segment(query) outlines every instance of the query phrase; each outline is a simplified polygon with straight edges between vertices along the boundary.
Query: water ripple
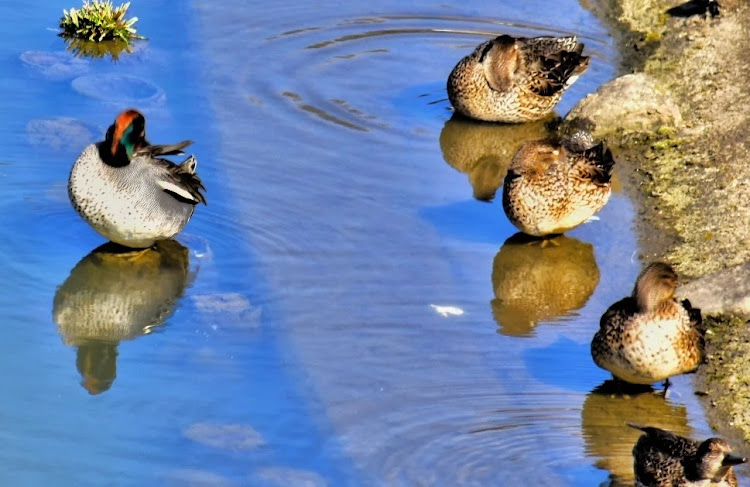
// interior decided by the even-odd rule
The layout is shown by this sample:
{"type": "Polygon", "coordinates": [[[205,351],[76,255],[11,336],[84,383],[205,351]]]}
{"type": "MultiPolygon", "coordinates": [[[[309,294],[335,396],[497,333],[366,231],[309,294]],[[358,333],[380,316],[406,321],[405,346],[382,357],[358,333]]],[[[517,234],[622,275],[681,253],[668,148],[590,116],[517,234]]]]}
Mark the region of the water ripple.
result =
{"type": "Polygon", "coordinates": [[[497,387],[488,385],[487,390],[481,394],[461,386],[449,387],[452,396],[446,397],[444,390],[429,390],[417,407],[412,399],[410,408],[396,408],[378,418],[384,429],[380,432],[366,432],[371,462],[377,463],[386,484],[394,486],[435,485],[470,486],[517,485],[532,478],[553,485],[561,484],[560,472],[573,467],[580,461],[581,447],[572,439],[580,434],[576,404],[579,396],[542,393],[524,395],[493,392],[497,387]],[[538,463],[540,452],[544,452],[542,464],[538,463]]]}
{"type": "MultiPolygon", "coordinates": [[[[461,17],[412,14],[337,19],[331,18],[326,23],[289,30],[266,37],[263,49],[276,53],[273,59],[262,61],[268,71],[261,82],[255,70],[248,74],[254,79],[245,85],[255,87],[245,98],[267,102],[275,108],[273,115],[289,121],[297,117],[294,113],[283,113],[284,107],[293,106],[317,118],[319,122],[334,124],[341,128],[364,132],[387,132],[393,137],[418,133],[450,116],[449,105],[445,96],[445,79],[452,66],[483,39],[503,33],[528,36],[541,35],[574,35],[572,31],[534,23],[461,17]],[[410,72],[407,78],[394,83],[389,74],[410,72]],[[405,91],[393,91],[394,85],[412,85],[405,91]],[[293,98],[294,104],[280,103],[281,99],[293,98]],[[431,116],[432,121],[423,119],[425,114],[431,116]],[[413,84],[417,79],[421,84],[418,88],[413,84]],[[404,43],[409,43],[409,48],[404,49],[404,43]],[[369,92],[374,96],[361,96],[369,92]]],[[[592,63],[592,72],[611,62],[611,47],[598,36],[584,32],[578,36],[587,43],[587,53],[604,63],[592,63]]]]}

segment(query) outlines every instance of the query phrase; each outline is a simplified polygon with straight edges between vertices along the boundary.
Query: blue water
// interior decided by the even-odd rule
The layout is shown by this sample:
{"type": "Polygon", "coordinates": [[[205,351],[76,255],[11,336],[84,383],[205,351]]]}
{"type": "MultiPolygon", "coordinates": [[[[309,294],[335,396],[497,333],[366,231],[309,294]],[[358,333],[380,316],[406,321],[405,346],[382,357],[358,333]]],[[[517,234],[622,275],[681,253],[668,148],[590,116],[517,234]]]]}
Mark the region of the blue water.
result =
{"type": "Polygon", "coordinates": [[[139,31],[150,39],[116,63],[73,59],[53,31],[62,9],[72,6],[46,1],[34,6],[0,4],[10,30],[0,44],[1,78],[0,174],[6,186],[0,205],[0,265],[7,287],[0,297],[0,363],[3,383],[0,480],[6,485],[185,485],[318,486],[597,485],[627,473],[628,451],[609,464],[609,451],[598,447],[602,436],[625,435],[624,421],[644,421],[655,407],[698,436],[710,433],[685,377],[677,379],[674,396],[630,413],[631,402],[612,400],[605,409],[615,425],[602,430],[595,390],[608,376],[592,364],[587,348],[603,309],[629,292],[639,268],[631,204],[618,192],[599,217],[568,234],[594,284],[571,304],[563,302],[519,330],[495,321],[493,263],[513,231],[498,204],[475,201],[466,171],[444,158],[439,139],[451,114],[444,93],[445,78],[457,60],[491,34],[579,34],[594,57],[591,68],[560,102],[560,115],[615,74],[613,46],[605,30],[574,1],[463,2],[450,4],[383,2],[267,3],[235,0],[215,3],[156,1],[131,6],[139,31]],[[63,337],[52,318],[53,299],[73,268],[103,241],[70,208],[65,187],[70,167],[83,146],[101,137],[119,110],[132,106],[146,113],[149,140],[158,144],[192,138],[209,205],[200,207],[179,240],[189,250],[190,276],[165,302],[169,312],[146,331],[109,344],[106,354],[77,362],[77,345],[63,337]],[[107,389],[91,395],[79,370],[107,375],[116,355],[116,376],[107,389]]]}

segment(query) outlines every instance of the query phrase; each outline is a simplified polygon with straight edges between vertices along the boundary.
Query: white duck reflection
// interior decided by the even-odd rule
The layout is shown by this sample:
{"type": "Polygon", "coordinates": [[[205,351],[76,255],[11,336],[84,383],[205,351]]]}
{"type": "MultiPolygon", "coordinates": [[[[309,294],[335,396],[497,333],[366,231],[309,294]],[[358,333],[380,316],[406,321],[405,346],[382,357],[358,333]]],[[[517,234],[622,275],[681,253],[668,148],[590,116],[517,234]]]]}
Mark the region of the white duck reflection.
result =
{"type": "Polygon", "coordinates": [[[65,344],[77,347],[76,365],[83,378],[82,385],[92,394],[98,394],[110,388],[116,376],[117,345],[120,341],[136,338],[163,324],[173,311],[190,279],[188,249],[174,240],[160,241],[152,248],[136,251],[108,243],[97,248],[82,259],[72,270],[69,276],[57,290],[53,304],[53,317],[65,344]]]}

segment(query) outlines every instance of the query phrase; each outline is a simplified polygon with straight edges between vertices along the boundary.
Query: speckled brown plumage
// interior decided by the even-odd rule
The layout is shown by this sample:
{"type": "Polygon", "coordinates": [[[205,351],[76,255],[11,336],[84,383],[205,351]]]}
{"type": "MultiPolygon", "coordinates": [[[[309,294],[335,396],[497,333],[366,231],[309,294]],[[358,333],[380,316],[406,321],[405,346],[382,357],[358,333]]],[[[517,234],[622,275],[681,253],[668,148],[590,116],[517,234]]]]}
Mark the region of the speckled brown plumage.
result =
{"type": "Polygon", "coordinates": [[[632,295],[613,304],[602,316],[599,329],[592,340],[591,355],[598,366],[611,372],[616,377],[632,384],[652,384],[672,376],[694,371],[703,360],[704,347],[702,333],[698,328],[701,322],[700,310],[692,308],[688,300],[678,302],[674,295],[677,285],[677,276],[671,267],[663,263],[652,263],[638,277],[632,295]]]}
{"type": "Polygon", "coordinates": [[[547,37],[527,38],[502,35],[479,45],[470,55],[463,58],[450,73],[447,85],[449,99],[455,110],[465,116],[485,121],[515,123],[536,120],[548,114],[559,101],[563,93],[588,67],[589,58],[581,55],[584,45],[574,37],[547,37]]]}
{"type": "Polygon", "coordinates": [[[196,204],[205,202],[203,184],[195,172],[197,163],[193,155],[178,165],[159,156],[182,154],[181,150],[193,142],[185,141],[171,145],[150,145],[145,138],[145,120],[142,114],[134,110],[126,110],[120,114],[108,131],[105,140],[86,147],[73,165],[68,182],[68,193],[74,209],[100,234],[112,241],[128,247],[139,248],[149,247],[157,241],[168,239],[180,232],[192,215],[196,204]]]}
{"type": "Polygon", "coordinates": [[[562,233],[579,225],[590,218],[606,204],[611,192],[611,174],[614,163],[610,152],[601,144],[582,151],[578,151],[551,140],[533,140],[525,143],[516,154],[504,179],[503,194],[503,208],[510,221],[522,232],[537,237],[562,233]]]}
{"type": "Polygon", "coordinates": [[[647,427],[628,423],[632,427],[644,432],[633,447],[635,482],[636,487],[737,487],[738,483],[732,466],[745,463],[746,459],[731,453],[731,447],[725,440],[718,438],[710,438],[702,442],[682,437],[656,427],[647,427]]]}

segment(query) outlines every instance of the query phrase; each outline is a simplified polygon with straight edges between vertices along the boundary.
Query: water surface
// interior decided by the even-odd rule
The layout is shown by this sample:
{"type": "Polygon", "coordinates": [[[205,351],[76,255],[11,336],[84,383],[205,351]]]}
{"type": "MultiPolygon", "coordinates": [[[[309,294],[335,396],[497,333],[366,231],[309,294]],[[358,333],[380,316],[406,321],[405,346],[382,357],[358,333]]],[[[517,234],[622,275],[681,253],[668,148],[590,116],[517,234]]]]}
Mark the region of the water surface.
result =
{"type": "Polygon", "coordinates": [[[501,127],[452,119],[444,89],[446,76],[459,59],[491,35],[580,35],[593,59],[590,68],[563,98],[558,115],[615,74],[616,54],[606,31],[577,2],[386,2],[268,3],[236,0],[215,3],[155,1],[130,7],[148,41],[118,62],[78,60],[62,53],[64,45],[50,30],[64,5],[0,7],[0,13],[15,20],[0,50],[7,72],[0,84],[7,96],[0,103],[4,124],[0,172],[5,180],[0,226],[5,235],[0,266],[8,284],[0,300],[4,376],[3,482],[15,485],[127,485],[379,486],[594,485],[629,481],[631,447],[636,436],[623,422],[650,422],[698,437],[710,434],[686,377],[678,378],[670,396],[612,394],[589,357],[588,344],[607,305],[629,293],[639,269],[631,203],[618,191],[596,220],[573,230],[556,246],[543,249],[521,242],[501,211],[498,187],[515,146],[546,133],[545,123],[501,127]],[[191,138],[208,199],[171,249],[112,262],[95,251],[103,242],[70,208],[64,187],[71,164],[84,145],[101,137],[117,111],[133,105],[146,113],[150,140],[159,143],[191,138]],[[108,305],[95,293],[106,290],[116,303],[108,305]]]}

